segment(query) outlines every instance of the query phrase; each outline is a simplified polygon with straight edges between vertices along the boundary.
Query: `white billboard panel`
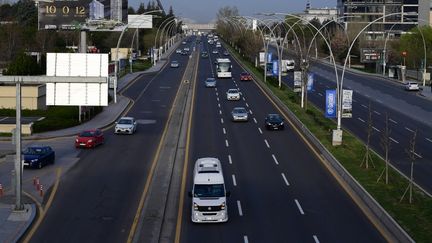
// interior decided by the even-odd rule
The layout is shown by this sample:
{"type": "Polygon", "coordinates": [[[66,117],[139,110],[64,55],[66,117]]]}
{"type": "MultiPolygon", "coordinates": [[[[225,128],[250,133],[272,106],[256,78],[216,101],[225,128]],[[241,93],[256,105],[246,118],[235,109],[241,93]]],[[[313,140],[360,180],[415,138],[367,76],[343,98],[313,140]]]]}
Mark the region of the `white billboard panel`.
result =
{"type": "Polygon", "coordinates": [[[152,15],[133,15],[129,14],[128,16],[128,20],[129,28],[147,29],[151,29],[152,27],[152,15]]]}
{"type": "Polygon", "coordinates": [[[342,118],[352,118],[352,100],[353,90],[348,90],[344,89],[342,94],[342,118]]]}
{"type": "Polygon", "coordinates": [[[82,53],[47,53],[47,76],[52,76],[59,77],[59,81],[55,83],[47,83],[46,88],[46,105],[69,106],[108,106],[108,83],[86,83],[85,81],[86,77],[103,77],[108,78],[108,54],[82,53]],[[61,77],[82,77],[84,81],[83,83],[61,83],[61,77]]]}

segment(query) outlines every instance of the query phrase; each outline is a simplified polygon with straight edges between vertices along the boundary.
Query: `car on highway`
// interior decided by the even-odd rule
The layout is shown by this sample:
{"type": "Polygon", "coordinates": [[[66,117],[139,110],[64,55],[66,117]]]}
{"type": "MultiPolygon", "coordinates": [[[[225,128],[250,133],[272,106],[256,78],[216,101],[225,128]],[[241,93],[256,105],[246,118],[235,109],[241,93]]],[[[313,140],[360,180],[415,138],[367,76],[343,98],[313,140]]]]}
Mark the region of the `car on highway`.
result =
{"type": "Polygon", "coordinates": [[[186,47],[182,50],[189,52],[190,50],[190,48],[188,47],[186,47]]]}
{"type": "Polygon", "coordinates": [[[186,41],[182,41],[182,44],[185,45],[186,43],[186,41]]]}
{"type": "Polygon", "coordinates": [[[251,81],[252,79],[252,75],[250,73],[246,72],[242,72],[240,75],[240,81],[251,81]]]}
{"type": "Polygon", "coordinates": [[[22,152],[23,158],[23,166],[26,168],[36,168],[40,169],[44,166],[50,164],[54,164],[55,160],[55,151],[49,146],[43,146],[33,145],[28,147],[22,152]]]}
{"type": "Polygon", "coordinates": [[[243,107],[234,107],[231,113],[232,117],[232,121],[248,121],[248,111],[243,107]]]}
{"type": "Polygon", "coordinates": [[[217,48],[221,48],[221,44],[219,43],[217,43],[216,46],[217,48]]]}
{"type": "Polygon", "coordinates": [[[181,55],[189,55],[189,52],[184,50],[183,49],[181,55]]]}
{"type": "Polygon", "coordinates": [[[218,50],[217,49],[213,49],[212,53],[214,54],[218,54],[218,50]]]}
{"type": "Polygon", "coordinates": [[[208,52],[206,51],[202,51],[201,53],[201,57],[206,58],[208,58],[208,52]]]}
{"type": "Polygon", "coordinates": [[[223,54],[225,56],[229,56],[230,55],[228,51],[224,51],[223,54]]]}
{"type": "Polygon", "coordinates": [[[178,68],[179,66],[179,62],[175,60],[173,60],[172,62],[171,60],[170,67],[174,68],[178,68]]]}
{"type": "Polygon", "coordinates": [[[137,129],[137,122],[134,117],[121,117],[116,123],[115,128],[114,130],[115,134],[133,134],[137,129]]]}
{"type": "Polygon", "coordinates": [[[284,128],[284,119],[278,114],[268,114],[265,118],[265,126],[267,130],[283,130],[284,128]]]}
{"type": "Polygon", "coordinates": [[[205,87],[216,87],[217,82],[215,78],[207,78],[205,81],[205,87]]]}
{"type": "Polygon", "coordinates": [[[182,50],[180,49],[176,49],[176,53],[179,54],[183,53],[182,52],[182,50]]]}
{"type": "Polygon", "coordinates": [[[407,81],[405,84],[405,90],[410,91],[417,91],[419,90],[419,86],[417,82],[411,81],[407,81]]]}
{"type": "Polygon", "coordinates": [[[75,147],[78,148],[82,147],[87,148],[93,148],[104,143],[104,136],[103,132],[99,129],[91,129],[89,130],[85,130],[78,134],[75,140],[75,147]]]}
{"type": "Polygon", "coordinates": [[[227,100],[240,100],[241,93],[240,92],[238,89],[228,89],[227,93],[226,91],[226,96],[227,100]]]}

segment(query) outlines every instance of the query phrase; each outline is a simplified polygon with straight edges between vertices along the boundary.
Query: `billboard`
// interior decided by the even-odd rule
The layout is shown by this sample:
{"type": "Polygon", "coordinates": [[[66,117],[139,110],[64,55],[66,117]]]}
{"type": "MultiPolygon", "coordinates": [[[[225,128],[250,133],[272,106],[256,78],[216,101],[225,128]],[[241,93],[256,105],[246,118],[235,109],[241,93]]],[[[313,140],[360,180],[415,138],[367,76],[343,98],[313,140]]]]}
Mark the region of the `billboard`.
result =
{"type": "Polygon", "coordinates": [[[383,49],[375,48],[361,48],[360,51],[360,62],[363,63],[371,63],[380,62],[381,60],[381,54],[383,53],[383,49]]]}
{"type": "Polygon", "coordinates": [[[352,118],[352,100],[353,90],[345,90],[344,88],[342,95],[342,112],[341,117],[344,118],[352,118]]]}
{"type": "Polygon", "coordinates": [[[260,65],[264,65],[265,61],[265,52],[259,52],[259,61],[260,65]]]}
{"type": "Polygon", "coordinates": [[[151,29],[152,27],[152,15],[130,15],[132,14],[128,15],[128,20],[129,28],[144,29],[151,29]]]}
{"type": "MultiPolygon", "coordinates": [[[[82,53],[47,53],[47,76],[68,77],[83,77],[84,81],[86,77],[104,77],[108,78],[109,67],[108,66],[108,54],[82,53]]],[[[108,83],[66,83],[58,82],[56,83],[47,83],[46,88],[46,105],[73,106],[108,106],[108,83]]]]}
{"type": "Polygon", "coordinates": [[[335,118],[336,116],[336,105],[337,107],[336,100],[336,90],[326,90],[326,104],[325,117],[328,118],[335,118]]]}
{"type": "Polygon", "coordinates": [[[87,29],[91,31],[122,31],[127,23],[127,16],[128,0],[75,0],[55,1],[47,2],[39,1],[38,28],[41,29],[87,29]]]}
{"type": "Polygon", "coordinates": [[[293,91],[296,92],[301,92],[302,82],[302,72],[300,71],[295,71],[294,74],[294,80],[293,91]]]}

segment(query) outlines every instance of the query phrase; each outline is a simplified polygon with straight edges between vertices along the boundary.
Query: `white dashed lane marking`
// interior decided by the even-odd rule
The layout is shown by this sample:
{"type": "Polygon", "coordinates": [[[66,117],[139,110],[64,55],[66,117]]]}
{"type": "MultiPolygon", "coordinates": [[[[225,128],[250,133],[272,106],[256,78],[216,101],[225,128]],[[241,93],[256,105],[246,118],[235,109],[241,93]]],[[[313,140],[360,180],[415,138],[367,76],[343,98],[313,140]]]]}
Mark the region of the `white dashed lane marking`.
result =
{"type": "Polygon", "coordinates": [[[234,174],[232,175],[233,185],[236,186],[237,186],[236,178],[234,174]]]}
{"type": "Polygon", "coordinates": [[[224,119],[222,118],[220,118],[221,123],[223,124],[224,123],[224,119]]]}
{"type": "Polygon", "coordinates": [[[227,129],[223,128],[223,134],[226,134],[226,130],[227,129]]]}
{"type": "Polygon", "coordinates": [[[253,114],[252,110],[249,110],[249,113],[252,114],[253,114]]]}
{"type": "Polygon", "coordinates": [[[243,214],[240,201],[238,200],[237,199],[237,204],[238,208],[239,216],[243,216],[243,214]]]}
{"type": "Polygon", "coordinates": [[[426,140],[432,143],[432,139],[428,138],[425,138],[426,140]]]}
{"type": "Polygon", "coordinates": [[[389,137],[390,140],[398,144],[399,144],[399,142],[391,137],[389,137]]]}
{"type": "Polygon", "coordinates": [[[267,147],[270,148],[270,146],[267,140],[265,139],[264,141],[267,147]]]}
{"type": "Polygon", "coordinates": [[[364,123],[366,122],[362,119],[360,118],[356,118],[359,120],[364,123]]]}
{"type": "Polygon", "coordinates": [[[222,115],[222,111],[220,110],[219,109],[219,114],[222,115]]]}
{"type": "Polygon", "coordinates": [[[395,120],[389,119],[389,121],[393,123],[398,124],[395,120]]]}
{"type": "Polygon", "coordinates": [[[260,129],[262,128],[258,128],[260,134],[263,134],[262,130],[260,129]]]}
{"type": "Polygon", "coordinates": [[[248,238],[245,234],[244,239],[244,243],[249,243],[248,238]]]}
{"type": "Polygon", "coordinates": [[[276,164],[277,165],[279,165],[279,163],[277,159],[273,153],[272,156],[272,157],[274,161],[276,164]]]}
{"type": "Polygon", "coordinates": [[[256,118],[253,118],[254,121],[257,125],[257,121],[256,118]]]}
{"type": "Polygon", "coordinates": [[[281,173],[283,179],[286,185],[289,186],[290,185],[284,173],[281,173]]]}
{"type": "Polygon", "coordinates": [[[219,109],[221,106],[219,102],[218,105],[219,109]]]}
{"type": "Polygon", "coordinates": [[[382,114],[376,111],[373,112],[376,113],[374,114],[380,115],[382,114]]]}
{"type": "Polygon", "coordinates": [[[232,160],[231,155],[228,155],[229,164],[232,164],[232,160]]]}
{"type": "Polygon", "coordinates": [[[375,131],[380,132],[380,130],[373,126],[372,127],[375,131]]]}
{"type": "Polygon", "coordinates": [[[319,93],[318,94],[319,96],[323,96],[323,94],[319,93]]]}
{"type": "Polygon", "coordinates": [[[365,108],[367,108],[369,107],[363,104],[361,106],[365,108]]]}
{"type": "Polygon", "coordinates": [[[319,241],[317,236],[315,235],[313,235],[313,240],[314,238],[315,243],[320,243],[320,241],[319,241]]]}
{"type": "Polygon", "coordinates": [[[409,131],[414,133],[415,132],[411,129],[407,127],[404,128],[409,131]]]}
{"type": "Polygon", "coordinates": [[[249,107],[248,103],[244,104],[248,107],[249,107]]]}
{"type": "Polygon", "coordinates": [[[225,143],[226,147],[230,147],[229,146],[228,140],[225,140],[225,143]]]}
{"type": "Polygon", "coordinates": [[[295,201],[295,202],[301,214],[304,215],[304,212],[301,206],[300,205],[300,204],[296,198],[295,201]]]}

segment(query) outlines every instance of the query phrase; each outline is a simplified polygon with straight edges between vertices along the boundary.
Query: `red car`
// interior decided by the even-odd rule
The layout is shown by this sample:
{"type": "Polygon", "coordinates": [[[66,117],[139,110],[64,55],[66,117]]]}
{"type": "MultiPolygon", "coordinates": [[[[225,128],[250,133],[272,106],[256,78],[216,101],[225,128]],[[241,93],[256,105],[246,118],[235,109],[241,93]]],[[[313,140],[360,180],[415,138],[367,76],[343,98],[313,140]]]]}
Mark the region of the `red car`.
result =
{"type": "Polygon", "coordinates": [[[242,73],[241,73],[240,77],[240,81],[252,81],[252,77],[251,74],[247,73],[248,72],[244,72],[242,73]]]}
{"type": "Polygon", "coordinates": [[[104,143],[104,137],[103,132],[99,129],[95,129],[91,130],[87,130],[83,131],[79,134],[78,135],[75,140],[75,147],[78,148],[82,147],[89,148],[96,147],[96,146],[104,143]]]}

